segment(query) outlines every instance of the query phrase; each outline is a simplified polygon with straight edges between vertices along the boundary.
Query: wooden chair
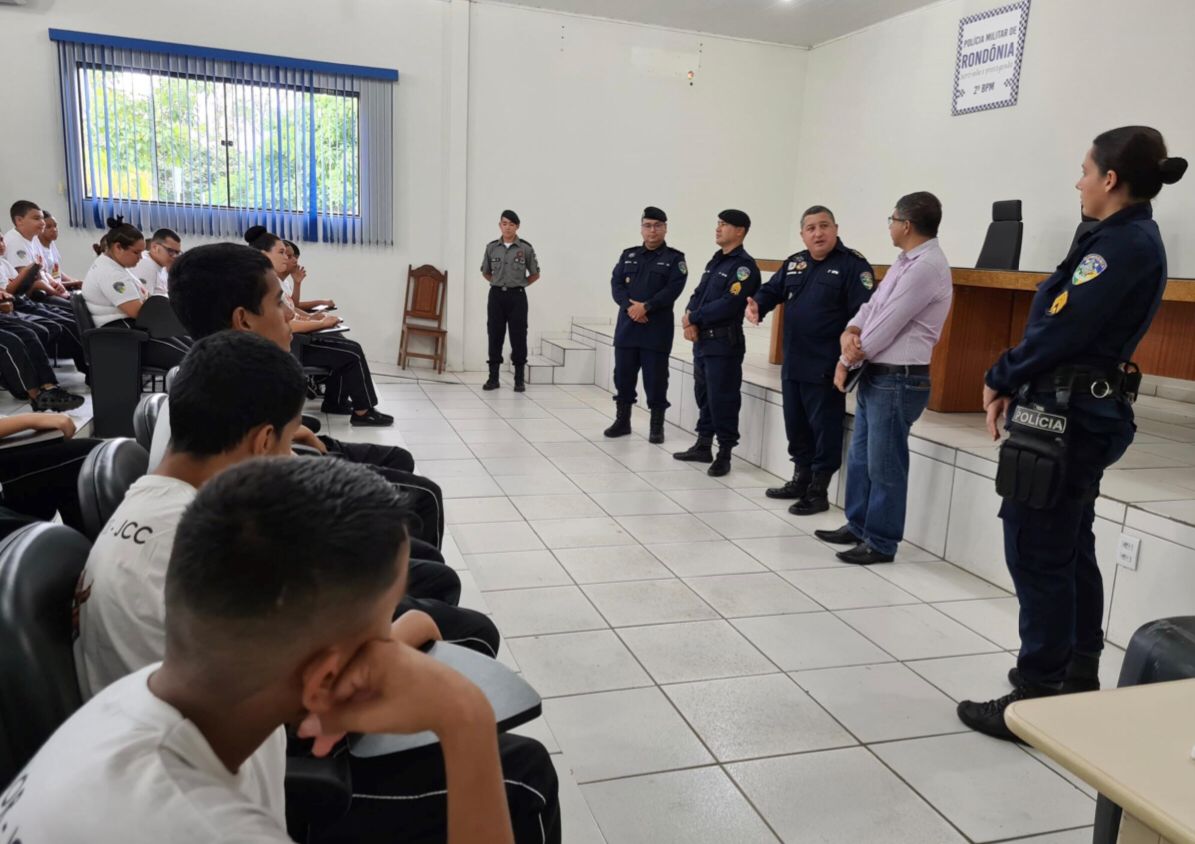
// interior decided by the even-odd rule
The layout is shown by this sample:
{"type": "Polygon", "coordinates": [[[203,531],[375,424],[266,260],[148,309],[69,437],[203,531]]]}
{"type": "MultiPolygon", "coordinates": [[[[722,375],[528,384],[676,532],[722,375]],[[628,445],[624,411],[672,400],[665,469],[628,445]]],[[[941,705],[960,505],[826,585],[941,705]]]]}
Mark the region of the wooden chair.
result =
{"type": "Polygon", "coordinates": [[[443,373],[445,364],[447,337],[447,332],[443,325],[447,287],[447,275],[427,264],[412,269],[409,264],[408,280],[404,303],[403,324],[398,361],[399,367],[406,368],[408,359],[415,358],[432,360],[438,373],[443,373]],[[433,338],[434,350],[431,354],[409,351],[408,345],[412,336],[433,338]]]}

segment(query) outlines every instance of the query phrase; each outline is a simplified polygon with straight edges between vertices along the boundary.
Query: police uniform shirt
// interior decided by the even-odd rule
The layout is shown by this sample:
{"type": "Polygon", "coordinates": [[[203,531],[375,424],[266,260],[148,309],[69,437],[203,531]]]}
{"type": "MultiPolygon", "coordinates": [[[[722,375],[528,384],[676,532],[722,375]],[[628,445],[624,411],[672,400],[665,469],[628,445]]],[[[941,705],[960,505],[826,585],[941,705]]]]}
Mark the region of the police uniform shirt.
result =
{"type": "Polygon", "coordinates": [[[486,245],[480,270],[493,276],[490,282],[492,287],[526,287],[528,276],[539,274],[540,269],[534,249],[530,243],[518,237],[507,246],[500,237],[486,245]]]}
{"type": "Polygon", "coordinates": [[[0,792],[4,842],[42,843],[87,841],[93,844],[208,844],[215,841],[286,844],[285,792],[286,729],[276,728],[233,773],[226,768],[197,725],[149,690],[149,677],[159,667],[157,662],[115,683],[65,721],[12,783],[0,792]]]}
{"type": "Polygon", "coordinates": [[[784,354],[782,379],[813,383],[827,382],[832,379],[840,353],[840,337],[850,319],[869,299],[875,287],[873,268],[860,252],[847,248],[839,238],[833,249],[820,261],[814,261],[806,250],[791,255],[755,296],[761,318],[779,304],[784,303],[784,354]]]}
{"type": "MultiPolygon", "coordinates": [[[[1066,364],[1110,370],[1130,358],[1159,305],[1168,279],[1165,252],[1150,203],[1139,203],[1116,212],[1083,235],[1049,279],[1040,284],[1032,303],[1024,336],[1018,345],[1004,353],[987,373],[985,383],[1002,395],[1015,395],[1020,387],[1066,364]]],[[[1133,418],[1130,404],[1075,392],[1070,403],[1091,415],[1120,420],[1133,418]]]]}
{"type": "MultiPolygon", "coordinates": [[[[716,252],[707,264],[699,284],[688,302],[689,321],[701,331],[730,327],[741,327],[746,308],[747,299],[755,295],[760,286],[761,274],[755,261],[740,244],[729,253],[716,252]]],[[[703,338],[699,337],[694,350],[694,354],[734,354],[741,350],[742,341],[728,338],[703,338]]]]}
{"type": "Polygon", "coordinates": [[[158,295],[163,296],[168,296],[168,270],[158,264],[151,256],[149,252],[144,251],[141,259],[131,272],[139,280],[150,296],[158,295]]]}
{"type": "Polygon", "coordinates": [[[671,350],[674,330],[673,305],[683,290],[687,277],[687,268],[684,253],[663,243],[654,250],[648,250],[641,244],[623,250],[612,272],[611,285],[613,299],[620,307],[614,338],[615,345],[630,348],[642,348],[666,352],[671,350]],[[648,320],[646,324],[634,322],[626,312],[632,301],[645,303],[648,320]]]}
{"type": "Polygon", "coordinates": [[[106,255],[99,255],[85,276],[82,287],[82,293],[95,324],[99,327],[128,316],[118,306],[126,303],[145,300],[145,294],[138,279],[128,270],[106,255]]]}
{"type": "Polygon", "coordinates": [[[78,586],[78,635],[74,645],[79,684],[85,699],[126,675],[162,658],[165,652],[165,578],[176,529],[184,510],[194,499],[198,490],[183,481],[158,475],[145,475],[134,483],[97,538],[91,550],[78,586]]]}

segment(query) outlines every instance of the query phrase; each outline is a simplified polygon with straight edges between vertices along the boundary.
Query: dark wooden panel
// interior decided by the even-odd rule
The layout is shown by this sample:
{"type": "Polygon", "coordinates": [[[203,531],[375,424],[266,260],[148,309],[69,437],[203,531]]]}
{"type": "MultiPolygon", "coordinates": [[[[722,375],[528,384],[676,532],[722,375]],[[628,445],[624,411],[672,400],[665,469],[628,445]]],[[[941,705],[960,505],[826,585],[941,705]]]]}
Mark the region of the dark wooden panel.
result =
{"type": "Polygon", "coordinates": [[[1013,290],[956,287],[951,309],[932,358],[930,409],[941,412],[975,411],[982,408],[982,375],[993,361],[1006,347],[1012,313],[1013,290]]]}

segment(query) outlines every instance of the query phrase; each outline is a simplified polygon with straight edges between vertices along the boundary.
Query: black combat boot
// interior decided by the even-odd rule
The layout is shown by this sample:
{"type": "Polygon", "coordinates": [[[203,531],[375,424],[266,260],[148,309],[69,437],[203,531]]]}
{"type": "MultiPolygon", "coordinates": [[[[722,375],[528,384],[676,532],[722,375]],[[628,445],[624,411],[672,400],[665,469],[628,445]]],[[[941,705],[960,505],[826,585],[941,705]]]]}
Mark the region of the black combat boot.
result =
{"type": "Polygon", "coordinates": [[[828,486],[832,475],[828,473],[813,473],[805,495],[789,507],[789,512],[798,515],[810,515],[827,511],[829,507],[828,496],[828,486]]]}
{"type": "Polygon", "coordinates": [[[652,408],[650,414],[649,443],[658,444],[665,442],[664,426],[665,422],[665,409],[661,408],[652,408]]]}
{"type": "Polygon", "coordinates": [[[489,364],[489,377],[483,385],[483,390],[488,391],[500,388],[499,387],[499,364],[489,364]]]}
{"type": "Polygon", "coordinates": [[[603,431],[604,436],[610,438],[622,437],[632,433],[631,420],[632,405],[627,402],[617,402],[616,407],[616,415],[614,423],[603,431]]]}
{"type": "MultiPolygon", "coordinates": [[[[1098,673],[1099,659],[1099,654],[1083,654],[1074,652],[1067,667],[1066,674],[1062,683],[1061,693],[1065,694],[1095,691],[1100,689],[1100,681],[1098,673]]],[[[1008,673],[1008,680],[1015,688],[1027,685],[1017,668],[1013,666],[1008,673]]]]}
{"type": "Polygon", "coordinates": [[[525,392],[525,383],[524,379],[525,365],[521,364],[515,364],[514,387],[514,392],[525,392]]]}
{"type": "Polygon", "coordinates": [[[729,473],[731,466],[731,459],[732,447],[724,446],[720,445],[717,455],[713,462],[707,470],[707,474],[714,477],[718,477],[723,476],[729,473]]]}
{"type": "Polygon", "coordinates": [[[812,476],[811,471],[808,467],[795,467],[792,479],[780,487],[770,488],[764,492],[767,497],[775,499],[800,499],[804,497],[809,487],[812,476]]]}
{"type": "Polygon", "coordinates": [[[673,454],[674,459],[684,461],[710,463],[713,461],[712,447],[712,438],[699,435],[696,442],[692,447],[685,451],[679,452],[673,454]]]}

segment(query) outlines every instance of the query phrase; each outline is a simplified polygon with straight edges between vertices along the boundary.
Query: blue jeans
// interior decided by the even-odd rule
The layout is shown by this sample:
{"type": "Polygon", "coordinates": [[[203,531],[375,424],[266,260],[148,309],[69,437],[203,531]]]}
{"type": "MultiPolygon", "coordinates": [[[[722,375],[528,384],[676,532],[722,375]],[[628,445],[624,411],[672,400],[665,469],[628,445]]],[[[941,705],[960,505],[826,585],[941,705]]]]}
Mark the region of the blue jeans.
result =
{"type": "Polygon", "coordinates": [[[882,375],[865,372],[858,385],[854,429],[847,461],[846,514],[850,532],[881,554],[894,555],[903,536],[906,512],[909,461],[908,438],[911,427],[925,409],[929,399],[930,381],[927,375],[882,375]]]}

